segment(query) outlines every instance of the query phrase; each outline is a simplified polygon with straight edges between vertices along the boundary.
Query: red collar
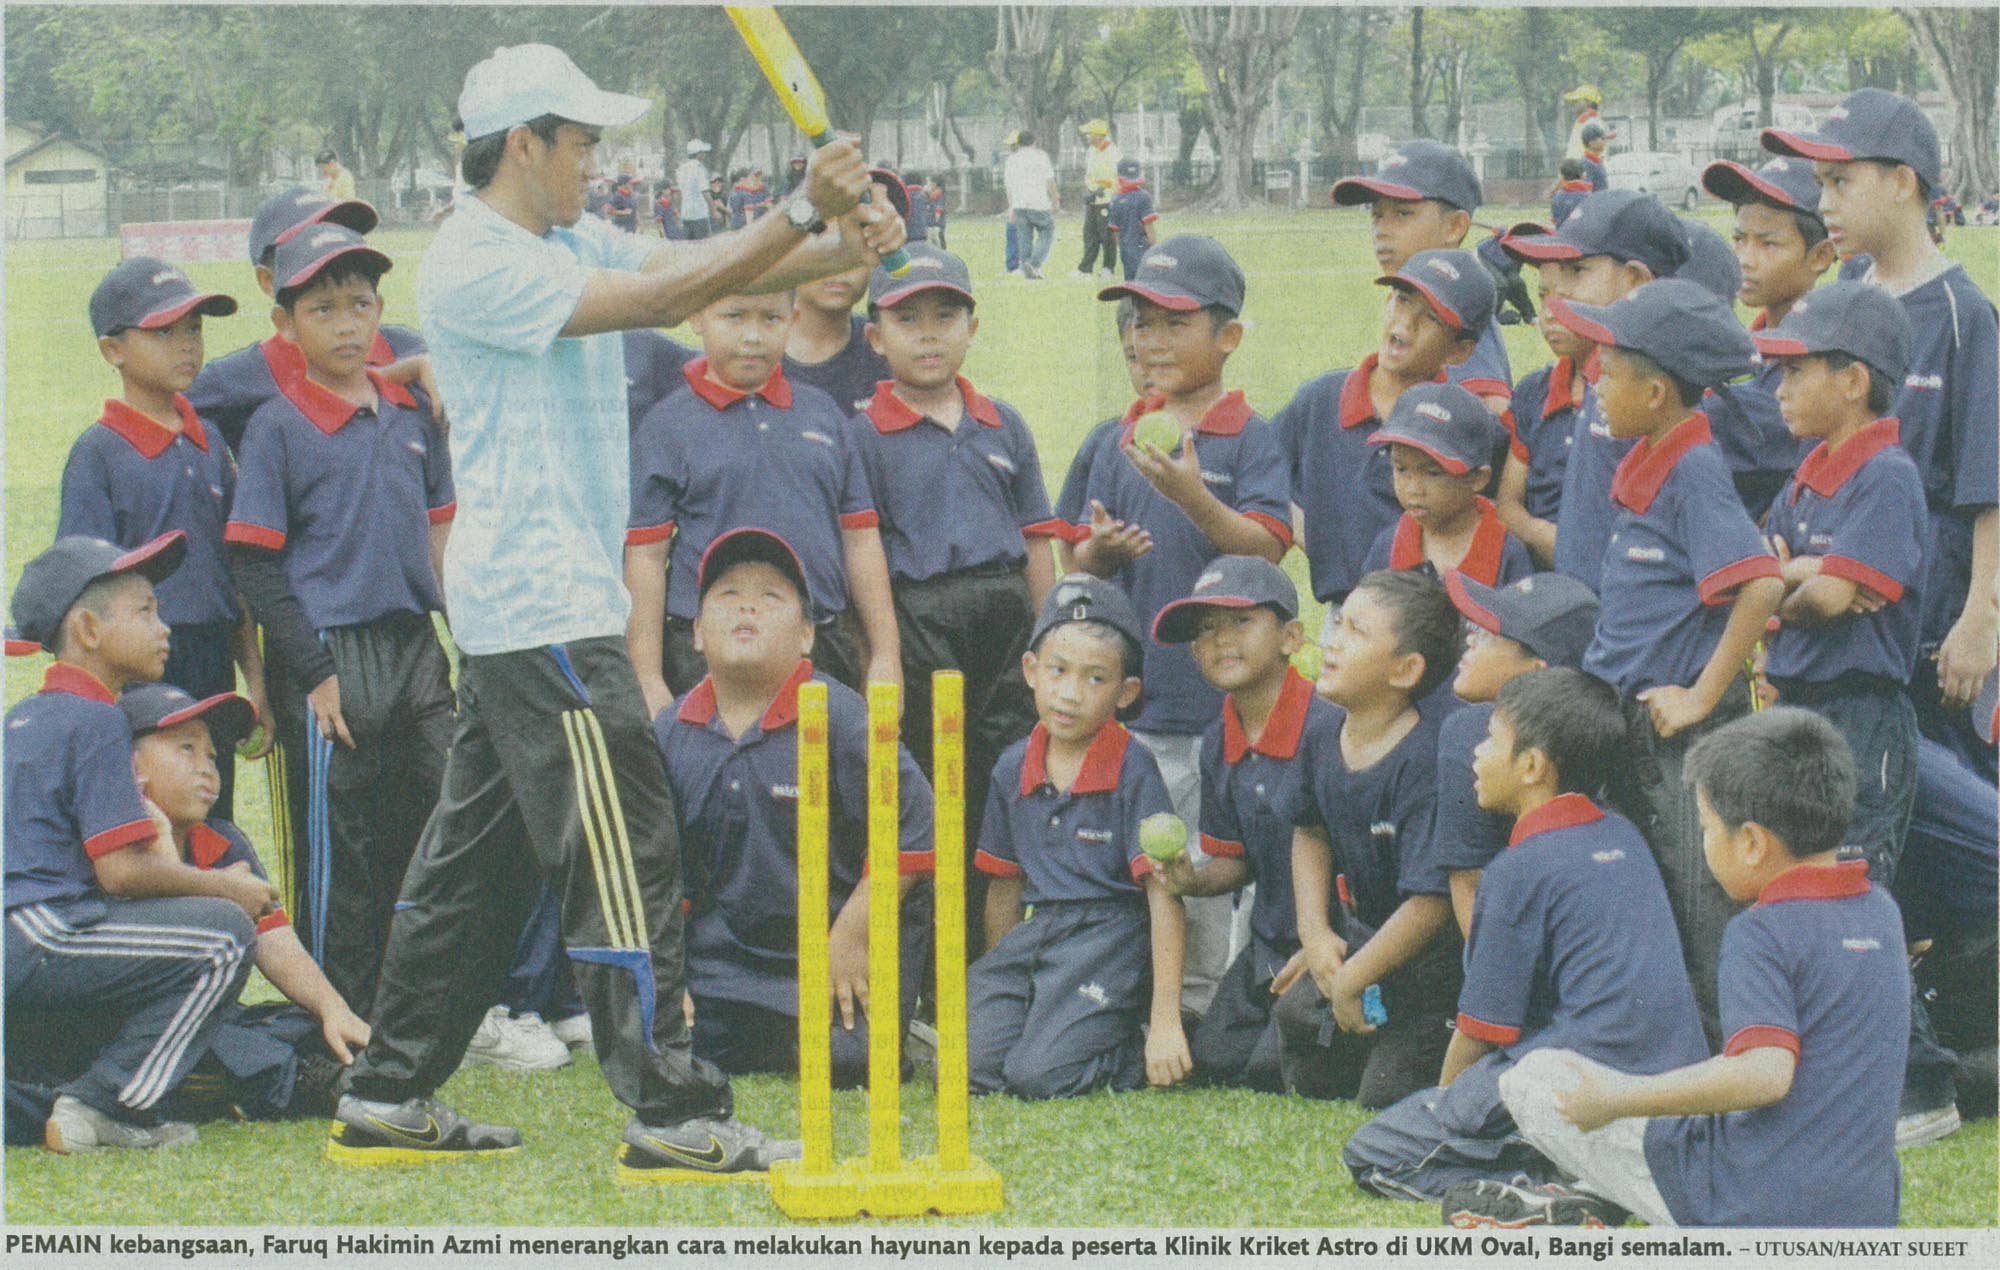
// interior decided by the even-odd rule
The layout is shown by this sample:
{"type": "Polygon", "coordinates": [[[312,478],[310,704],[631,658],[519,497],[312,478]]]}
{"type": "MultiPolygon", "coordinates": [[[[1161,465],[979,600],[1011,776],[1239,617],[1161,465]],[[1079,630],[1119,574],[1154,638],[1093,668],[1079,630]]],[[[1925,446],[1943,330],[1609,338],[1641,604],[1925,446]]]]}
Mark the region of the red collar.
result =
{"type": "Polygon", "coordinates": [[[1540,834],[1593,824],[1604,818],[1604,813],[1585,795],[1567,792],[1518,818],[1510,834],[1508,846],[1513,848],[1540,834]]]}
{"type": "MultiPolygon", "coordinates": [[[[296,344],[275,333],[258,345],[275,383],[281,387],[306,376],[306,364],[303,354],[296,344]]],[[[390,365],[398,360],[392,348],[378,329],[367,359],[369,365],[379,367],[390,365]]]]}
{"type": "Polygon", "coordinates": [[[1770,881],[1761,891],[1755,907],[1796,900],[1830,900],[1852,898],[1870,891],[1867,860],[1851,860],[1829,866],[1801,865],[1786,870],[1770,881]]]}
{"type": "Polygon", "coordinates": [[[1314,684],[1288,666],[1278,697],[1258,739],[1254,744],[1248,741],[1232,696],[1225,697],[1222,712],[1225,762],[1232,766],[1239,763],[1250,750],[1274,759],[1289,760],[1295,757],[1314,692],[1314,684]]]}
{"type": "Polygon", "coordinates": [[[1575,181],[1565,181],[1560,184],[1560,190],[1566,192],[1588,192],[1593,189],[1589,182],[1581,180],[1575,181]]]}
{"type": "Polygon", "coordinates": [[[117,696],[92,674],[73,664],[58,662],[47,668],[41,689],[41,693],[61,693],[108,705],[117,705],[117,696]]]}
{"type": "MultiPolygon", "coordinates": [[[[1379,361],[1379,353],[1371,353],[1349,372],[1341,391],[1338,409],[1338,422],[1343,429],[1350,429],[1375,420],[1377,416],[1369,389],[1369,382],[1379,361]]],[[[1438,384],[1446,382],[1447,374],[1442,371],[1430,381],[1438,384]]]]}
{"type": "Polygon", "coordinates": [[[194,826],[189,835],[189,844],[191,861],[195,867],[206,870],[214,868],[229,851],[230,843],[226,837],[205,822],[194,826]]]}
{"type": "MultiPolygon", "coordinates": [[[[1479,519],[1465,555],[1455,570],[1487,586],[1497,586],[1507,532],[1492,503],[1484,497],[1477,497],[1476,502],[1479,519]]],[[[1421,526],[1405,512],[1399,519],[1392,539],[1389,566],[1392,570],[1410,570],[1420,568],[1425,562],[1421,526]]]]}
{"type": "MultiPolygon", "coordinates": [[[[782,685],[760,720],[760,729],[765,735],[791,726],[798,718],[797,697],[799,687],[812,677],[813,667],[809,659],[801,659],[786,682],[782,685]]],[[[704,728],[715,718],[717,711],[716,691],[711,677],[706,677],[684,697],[677,711],[677,721],[704,728]]]]}
{"type": "MultiPolygon", "coordinates": [[[[877,383],[874,395],[865,413],[880,434],[889,435],[906,430],[927,418],[894,394],[894,380],[885,380],[877,383]]],[[[959,375],[956,380],[967,413],[982,426],[998,430],[1003,424],[997,408],[992,401],[976,391],[967,379],[959,375]]]]}
{"type": "MultiPolygon", "coordinates": [[[[707,377],[708,359],[704,356],[690,361],[683,366],[683,375],[695,393],[714,409],[722,411],[752,395],[715,382],[707,377]]],[[[790,409],[793,402],[793,394],[780,364],[762,386],[753,392],[778,409],[790,409]]]]}
{"type": "MultiPolygon", "coordinates": [[[[279,392],[324,435],[335,435],[363,408],[300,373],[290,382],[278,381],[279,392]]],[[[405,387],[387,381],[371,365],[365,372],[375,387],[382,401],[408,409],[415,408],[415,400],[405,387]]]]}
{"type": "Polygon", "coordinates": [[[1583,366],[1583,377],[1588,385],[1595,386],[1601,378],[1603,371],[1601,356],[1602,346],[1593,346],[1583,366]]]}
{"type": "Polygon", "coordinates": [[[1896,418],[1883,418],[1865,426],[1832,451],[1824,441],[1815,447],[1800,464],[1791,498],[1796,503],[1801,488],[1808,488],[1822,497],[1833,497],[1864,466],[1880,452],[1900,443],[1900,424],[1896,418]]]}
{"type": "MultiPolygon", "coordinates": [[[[99,423],[125,440],[143,457],[150,460],[158,457],[169,448],[177,434],[122,400],[107,399],[99,423]]],[[[204,429],[192,406],[183,395],[176,393],[172,401],[181,421],[181,433],[206,453],[208,446],[204,429]]]]}
{"type": "Polygon", "coordinates": [[[1759,311],[1753,318],[1747,330],[1753,333],[1765,330],[1769,325],[1770,310],[1766,308],[1759,311]]]}
{"type": "Polygon", "coordinates": [[[1541,418],[1546,420],[1563,411],[1577,409],[1582,403],[1580,397],[1572,397],[1572,383],[1576,373],[1572,359],[1566,356],[1558,358],[1551,369],[1541,418]]]}
{"type": "Polygon", "coordinates": [[[1713,441],[1706,414],[1695,412],[1672,429],[1656,447],[1651,437],[1640,440],[1621,462],[1614,475],[1611,494],[1614,502],[1640,515],[1646,514],[1660,490],[1679,462],[1690,450],[1713,441]]]}
{"type": "MultiPolygon", "coordinates": [[[[1226,394],[1207,410],[1195,429],[1198,434],[1220,437],[1232,437],[1240,434],[1254,413],[1240,389],[1226,394]]],[[[1156,395],[1134,403],[1124,419],[1124,433],[1120,442],[1121,446],[1130,444],[1138,417],[1153,410],[1164,409],[1165,397],[1156,395]]]]}
{"type": "MultiPolygon", "coordinates": [[[[1115,720],[1104,725],[1089,746],[1069,794],[1080,795],[1114,792],[1118,787],[1125,753],[1130,741],[1130,733],[1115,720]]],[[[1021,775],[1020,794],[1026,798],[1049,783],[1046,767],[1046,756],[1049,740],[1046,727],[1038,723],[1028,739],[1021,775]]]]}

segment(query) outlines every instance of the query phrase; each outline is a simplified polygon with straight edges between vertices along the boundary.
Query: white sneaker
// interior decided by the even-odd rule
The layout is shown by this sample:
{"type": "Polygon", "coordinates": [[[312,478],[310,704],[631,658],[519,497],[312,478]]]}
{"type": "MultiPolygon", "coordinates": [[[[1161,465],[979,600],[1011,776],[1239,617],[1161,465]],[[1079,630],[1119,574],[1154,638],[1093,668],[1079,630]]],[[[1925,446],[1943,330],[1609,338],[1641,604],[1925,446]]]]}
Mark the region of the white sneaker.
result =
{"type": "Polygon", "coordinates": [[[1022,269],[1018,268],[1007,270],[1005,276],[1013,278],[1019,278],[1023,277],[1022,269]]]}
{"type": "Polygon", "coordinates": [[[531,1012],[512,1017],[503,1006],[494,1006],[486,1015],[468,1046],[463,1061],[468,1064],[482,1063],[513,1071],[555,1070],[568,1065],[571,1060],[568,1047],[556,1037],[539,1016],[531,1012]]]}
{"type": "Polygon", "coordinates": [[[117,1120],[69,1095],[58,1095],[45,1126],[44,1142],[48,1149],[59,1154],[87,1153],[105,1150],[148,1150],[178,1147],[194,1142],[198,1134],[191,1125],[177,1122],[165,1122],[148,1127],[117,1120]]]}
{"type": "Polygon", "coordinates": [[[551,1033],[571,1051],[589,1051],[594,1049],[594,1036],[590,1017],[586,1011],[558,1021],[549,1025],[551,1033]]]}

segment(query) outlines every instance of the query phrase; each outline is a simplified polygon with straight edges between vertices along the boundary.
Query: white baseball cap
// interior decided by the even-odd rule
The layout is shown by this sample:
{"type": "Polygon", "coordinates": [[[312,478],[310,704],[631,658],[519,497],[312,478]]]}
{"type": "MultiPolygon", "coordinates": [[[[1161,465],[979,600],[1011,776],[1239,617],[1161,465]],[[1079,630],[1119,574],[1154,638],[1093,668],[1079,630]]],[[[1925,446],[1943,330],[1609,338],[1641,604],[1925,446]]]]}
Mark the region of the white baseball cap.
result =
{"type": "Polygon", "coordinates": [[[601,128],[631,123],[646,113],[651,104],[646,98],[602,91],[563,51],[547,44],[525,44],[500,48],[468,72],[457,105],[468,138],[479,138],[504,131],[544,115],[555,115],[582,125],[601,128]]]}
{"type": "Polygon", "coordinates": [[[686,142],[685,151],[689,156],[693,156],[712,151],[712,146],[705,141],[697,138],[686,142]]]}

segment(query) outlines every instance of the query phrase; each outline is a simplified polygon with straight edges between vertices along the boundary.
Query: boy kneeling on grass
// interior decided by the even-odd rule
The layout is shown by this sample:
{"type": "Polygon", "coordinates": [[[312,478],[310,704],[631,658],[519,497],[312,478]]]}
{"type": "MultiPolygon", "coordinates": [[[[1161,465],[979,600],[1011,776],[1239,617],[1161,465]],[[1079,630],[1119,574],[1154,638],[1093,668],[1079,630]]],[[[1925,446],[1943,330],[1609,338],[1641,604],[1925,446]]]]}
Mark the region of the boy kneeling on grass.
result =
{"type": "Polygon", "coordinates": [[[1093,577],[1073,575],[1058,582],[1043,605],[1022,664],[1041,720],[1029,737],[1005,750],[995,768],[974,864],[991,877],[986,903],[988,952],[968,971],[969,1061],[971,1089],[1037,1099],[1077,1096],[1098,1089],[1172,1085],[1187,1076],[1192,1066],[1180,1012],[1185,930],[1181,907],[1140,847],[1140,822],[1173,809],[1153,755],[1115,718],[1141,696],[1141,626],[1131,604],[1115,585],[1093,577]]]}
{"type": "MultiPolygon", "coordinates": [[[[1684,769],[1698,801],[1706,863],[1732,899],[1753,905],[1728,923],[1719,969],[1726,1046],[1720,1056],[1656,1075],[1630,1075],[1564,1050],[1540,1049],[1500,1078],[1500,1094],[1523,1135],[1590,1193],[1611,1200],[1655,1225],[1750,1226],[1894,1226],[1899,1218],[1900,1178],[1894,1139],[1906,1048],[1909,984],[1901,919],[1891,895],[1869,883],[1867,862],[1838,858],[1854,799],[1856,775],[1846,743],[1830,722],[1808,711],[1780,706],[1731,723],[1695,744],[1684,769]]],[[[1577,1207],[1489,1188],[1482,1215],[1494,1222],[1570,1221],[1577,1207]]]]}

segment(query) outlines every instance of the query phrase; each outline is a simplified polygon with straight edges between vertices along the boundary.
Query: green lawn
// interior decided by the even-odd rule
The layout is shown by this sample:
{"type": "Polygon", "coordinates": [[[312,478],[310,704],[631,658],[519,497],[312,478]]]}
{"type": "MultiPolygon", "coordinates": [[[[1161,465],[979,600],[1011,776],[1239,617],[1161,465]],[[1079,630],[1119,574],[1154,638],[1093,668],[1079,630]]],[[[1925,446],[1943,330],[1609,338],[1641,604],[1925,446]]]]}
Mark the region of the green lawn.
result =
{"type": "MultiPolygon", "coordinates": [[[[323,1124],[203,1126],[201,1143],[163,1158],[55,1158],[35,1149],[5,1152],[7,1218],[20,1223],[726,1224],[780,1221],[760,1189],[685,1187],[664,1195],[614,1185],[610,1154],[624,1118],[587,1059],[560,1073],[522,1078],[481,1069],[455,1079],[442,1093],[469,1112],[518,1124],[529,1139],[525,1156],[440,1170],[378,1174],[320,1164],[323,1124]]],[[[1234,1093],[1173,1091],[1034,1105],[1001,1098],[974,1103],[975,1149],[1008,1179],[1008,1208],[996,1221],[1034,1226],[1374,1226],[1435,1224],[1435,1209],[1365,1199],[1346,1180],[1337,1152],[1365,1116],[1350,1105],[1234,1093]]],[[[96,355],[84,314],[88,293],[116,257],[115,243],[10,243],[6,250],[6,576],[10,584],[53,534],[63,458],[117,381],[96,355]]],[[[990,220],[954,223],[950,234],[978,283],[982,327],[966,371],[978,386],[1017,405],[1035,430],[1052,494],[1088,429],[1123,408],[1131,394],[1106,307],[1094,301],[1095,284],[1064,278],[1080,246],[1078,221],[1063,220],[1046,284],[1001,278],[1000,228],[990,220]]],[[[1247,269],[1249,331],[1229,377],[1268,416],[1312,375],[1355,362],[1372,348],[1380,302],[1362,214],[1316,212],[1211,220],[1165,215],[1161,231],[1216,233],[1247,269]]],[[[1904,1221],[1913,1226],[1995,1225],[1996,1135],[1989,1121],[1905,1158],[1904,1221]]],[[[270,329],[245,262],[191,267],[194,280],[244,299],[244,312],[208,325],[211,357],[261,337],[270,329]]],[[[375,237],[398,264],[383,284],[390,320],[414,321],[414,273],[428,234],[405,230],[375,237]]],[[[797,1124],[794,1085],[765,1077],[736,1082],[744,1118],[777,1131],[797,1124]]],[[[2000,293],[2000,231],[1956,229],[1949,247],[1990,294],[2000,293]]],[[[248,766],[239,778],[239,821],[260,842],[270,827],[262,769],[248,766]]],[[[1505,330],[1517,375],[1544,363],[1547,353],[1530,329],[1505,330]]],[[[908,1091],[906,1143],[929,1149],[930,1095],[908,1091]]],[[[8,663],[7,703],[34,691],[44,659],[8,663]]],[[[841,1095],[843,1151],[861,1149],[860,1095],[841,1095]]],[[[1304,563],[1296,552],[1286,562],[1303,584],[1304,563]]]]}

